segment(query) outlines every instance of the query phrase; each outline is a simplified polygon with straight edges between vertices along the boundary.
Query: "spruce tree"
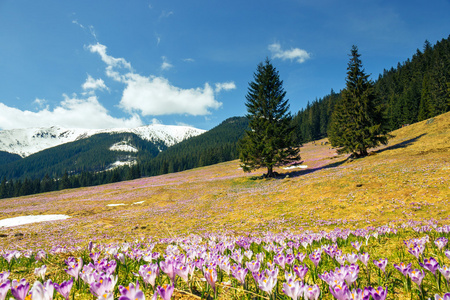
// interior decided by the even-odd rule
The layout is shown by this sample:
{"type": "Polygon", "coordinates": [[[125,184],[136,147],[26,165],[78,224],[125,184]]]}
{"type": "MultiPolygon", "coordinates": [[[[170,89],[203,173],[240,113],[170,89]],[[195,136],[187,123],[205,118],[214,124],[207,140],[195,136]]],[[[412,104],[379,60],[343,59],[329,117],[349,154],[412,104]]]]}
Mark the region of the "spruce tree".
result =
{"type": "Polygon", "coordinates": [[[381,143],[386,145],[388,136],[386,135],[387,131],[383,125],[383,118],[381,113],[376,106],[376,97],[374,87],[374,83],[369,79],[369,75],[365,74],[357,47],[353,46],[351,50],[350,59],[347,70],[346,87],[342,92],[342,96],[340,100],[336,105],[328,134],[331,145],[338,148],[338,153],[352,153],[356,158],[368,155],[368,148],[375,147],[381,143]]]}
{"type": "Polygon", "coordinates": [[[260,63],[254,76],[254,81],[249,84],[248,93],[246,96],[247,117],[249,121],[249,129],[239,143],[240,156],[241,166],[246,173],[261,168],[267,168],[267,172],[266,177],[273,177],[276,175],[273,170],[276,167],[296,162],[300,160],[299,149],[295,147],[295,138],[294,134],[295,128],[292,124],[292,118],[289,109],[288,99],[285,98],[286,93],[283,88],[283,84],[278,72],[267,58],[265,63],[260,63]]]}

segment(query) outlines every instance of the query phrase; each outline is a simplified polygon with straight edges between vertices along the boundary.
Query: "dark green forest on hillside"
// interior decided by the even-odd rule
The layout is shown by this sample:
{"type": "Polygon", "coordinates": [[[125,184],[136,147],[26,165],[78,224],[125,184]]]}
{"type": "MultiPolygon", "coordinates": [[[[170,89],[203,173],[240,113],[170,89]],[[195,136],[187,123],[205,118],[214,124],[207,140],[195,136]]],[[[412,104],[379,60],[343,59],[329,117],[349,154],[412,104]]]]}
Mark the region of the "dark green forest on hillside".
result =
{"type": "MultiPolygon", "coordinates": [[[[390,131],[400,128],[405,125],[415,123],[446,112],[450,110],[450,36],[446,39],[442,39],[433,46],[426,40],[422,51],[417,49],[416,53],[409,59],[402,63],[398,63],[397,67],[384,71],[375,82],[375,87],[377,94],[377,105],[383,112],[388,121],[387,125],[390,131]]],[[[342,95],[331,90],[330,94],[325,96],[310,103],[296,114],[293,121],[297,127],[297,138],[299,143],[311,141],[326,137],[334,107],[342,95]]]]}
{"type": "Polygon", "coordinates": [[[198,136],[194,137],[168,148],[145,141],[133,134],[120,134],[112,136],[108,134],[100,134],[87,139],[61,145],[35,154],[21,160],[0,166],[0,172],[2,180],[0,187],[0,198],[4,198],[27,195],[63,189],[97,185],[139,178],[143,176],[152,176],[175,172],[218,163],[238,158],[237,142],[243,135],[248,126],[248,120],[244,117],[234,117],[226,120],[214,128],[198,136]],[[117,153],[109,150],[111,144],[125,140],[139,150],[137,154],[124,152],[120,154],[137,160],[137,164],[107,171],[101,171],[110,164],[117,160],[117,153]]]}
{"type": "MultiPolygon", "coordinates": [[[[96,185],[180,171],[236,159],[239,157],[237,142],[243,135],[248,126],[248,120],[244,117],[235,117],[226,120],[216,127],[199,136],[184,141],[166,149],[164,145],[155,145],[130,134],[126,136],[118,136],[116,143],[128,138],[129,144],[139,149],[139,153],[124,153],[120,154],[137,160],[137,164],[108,171],[102,171],[111,163],[117,160],[117,153],[108,150],[112,143],[111,137],[101,136],[66,144],[40,152],[23,159],[16,155],[0,152],[0,198],[19,196],[62,189],[96,185]]],[[[389,130],[393,130],[446,112],[450,110],[450,36],[433,45],[426,40],[422,50],[417,50],[412,57],[394,67],[385,70],[374,82],[377,96],[377,106],[384,114],[389,130]]],[[[311,102],[294,116],[293,124],[296,128],[296,135],[298,144],[326,137],[335,105],[340,99],[342,93],[331,90],[330,94],[311,102]]]]}

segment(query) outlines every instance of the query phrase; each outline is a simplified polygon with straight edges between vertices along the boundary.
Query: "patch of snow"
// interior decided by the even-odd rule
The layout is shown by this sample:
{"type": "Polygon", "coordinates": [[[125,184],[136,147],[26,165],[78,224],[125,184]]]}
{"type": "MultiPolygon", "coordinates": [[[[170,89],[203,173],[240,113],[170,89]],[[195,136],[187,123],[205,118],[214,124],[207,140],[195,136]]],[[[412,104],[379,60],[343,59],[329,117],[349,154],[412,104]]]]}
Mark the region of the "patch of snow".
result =
{"type": "Polygon", "coordinates": [[[295,166],[284,167],[283,169],[287,170],[292,169],[299,169],[297,168],[304,169],[305,169],[309,166],[305,165],[293,165],[295,166]]]}
{"type": "Polygon", "coordinates": [[[138,152],[138,149],[134,147],[131,145],[127,144],[126,140],[115,144],[110,147],[109,150],[114,151],[132,152],[138,152]]]}
{"type": "Polygon", "coordinates": [[[141,204],[145,202],[146,201],[141,201],[137,202],[132,203],[134,204],[141,204]]]}
{"type": "Polygon", "coordinates": [[[133,160],[121,161],[117,161],[111,164],[106,170],[106,171],[110,171],[120,167],[127,166],[132,166],[136,164],[137,162],[134,158],[133,160]]]}
{"type": "Polygon", "coordinates": [[[105,206],[111,207],[120,206],[127,205],[123,203],[119,203],[117,204],[108,204],[105,206]]]}
{"type": "Polygon", "coordinates": [[[69,218],[71,218],[70,217],[66,215],[57,214],[53,215],[38,215],[22,216],[0,220],[0,227],[11,227],[16,226],[33,223],[39,222],[52,221],[61,220],[69,218]]]}

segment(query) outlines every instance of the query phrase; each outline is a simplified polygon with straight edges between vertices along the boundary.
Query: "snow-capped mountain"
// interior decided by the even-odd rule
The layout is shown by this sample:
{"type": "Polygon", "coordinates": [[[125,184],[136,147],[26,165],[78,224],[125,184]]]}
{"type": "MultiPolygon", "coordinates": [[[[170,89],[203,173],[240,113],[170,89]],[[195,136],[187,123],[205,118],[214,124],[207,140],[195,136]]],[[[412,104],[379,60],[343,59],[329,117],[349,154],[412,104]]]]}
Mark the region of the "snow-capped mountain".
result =
{"type": "Polygon", "coordinates": [[[0,131],[0,151],[12,153],[25,157],[43,150],[66,143],[82,139],[101,133],[133,133],[145,140],[153,142],[162,142],[168,147],[180,142],[188,138],[202,134],[206,131],[188,126],[181,126],[154,124],[137,128],[107,129],[78,129],[80,128],[71,129],[54,126],[47,128],[34,128],[22,129],[4,130],[0,131]]]}

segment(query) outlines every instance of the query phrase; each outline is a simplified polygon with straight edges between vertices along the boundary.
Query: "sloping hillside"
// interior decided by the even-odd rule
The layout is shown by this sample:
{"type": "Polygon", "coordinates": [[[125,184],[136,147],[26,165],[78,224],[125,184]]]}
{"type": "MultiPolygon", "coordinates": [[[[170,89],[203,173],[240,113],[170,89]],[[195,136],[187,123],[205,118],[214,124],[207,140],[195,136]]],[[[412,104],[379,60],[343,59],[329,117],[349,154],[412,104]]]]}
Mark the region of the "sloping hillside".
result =
{"type": "Polygon", "coordinates": [[[11,244],[41,247],[57,244],[62,240],[66,243],[80,244],[90,240],[117,240],[156,236],[170,236],[226,230],[244,231],[271,230],[327,229],[334,226],[345,227],[359,227],[425,219],[449,220],[450,155],[450,113],[393,131],[394,136],[386,147],[375,149],[372,156],[356,160],[348,160],[345,155],[338,156],[323,140],[305,144],[301,150],[304,169],[279,170],[284,178],[266,180],[256,179],[263,171],[245,175],[239,168],[238,160],[183,172],[88,188],[83,188],[19,198],[5,199],[0,202],[0,219],[31,214],[68,214],[71,218],[64,220],[2,229],[4,248],[11,244]]]}

